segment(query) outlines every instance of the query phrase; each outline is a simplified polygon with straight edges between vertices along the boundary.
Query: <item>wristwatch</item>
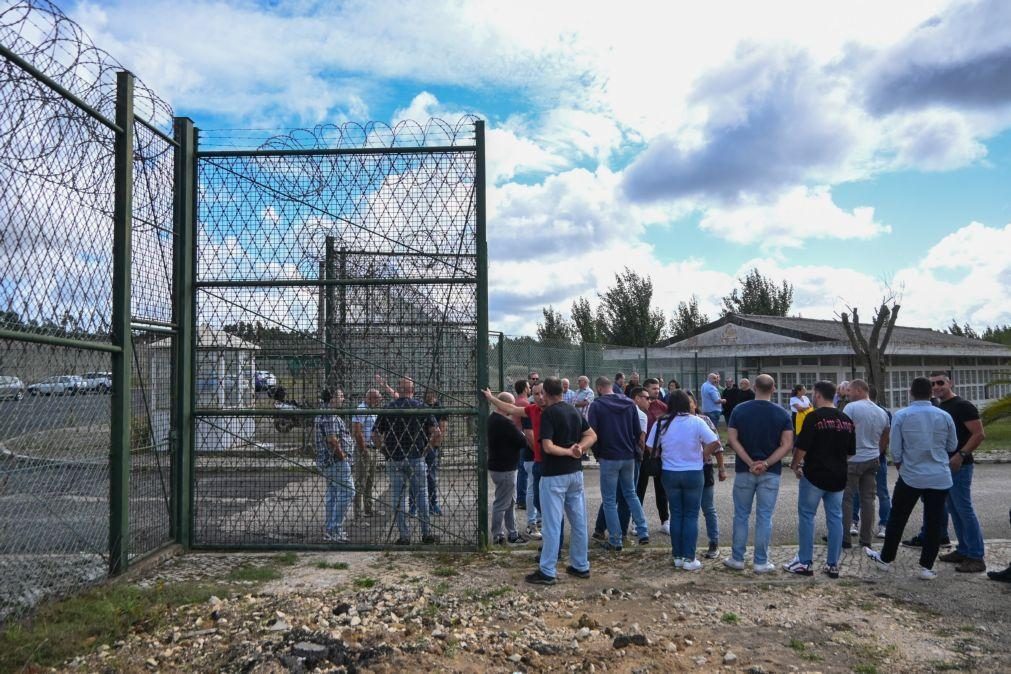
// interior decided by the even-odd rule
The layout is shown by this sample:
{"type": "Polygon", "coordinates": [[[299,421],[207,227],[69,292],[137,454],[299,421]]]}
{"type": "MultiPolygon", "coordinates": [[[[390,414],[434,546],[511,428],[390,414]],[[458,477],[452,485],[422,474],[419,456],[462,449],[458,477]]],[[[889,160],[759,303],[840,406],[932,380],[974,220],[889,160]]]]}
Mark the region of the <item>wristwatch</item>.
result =
{"type": "Polygon", "coordinates": [[[970,458],[971,454],[970,452],[960,451],[958,453],[963,460],[970,458]]]}

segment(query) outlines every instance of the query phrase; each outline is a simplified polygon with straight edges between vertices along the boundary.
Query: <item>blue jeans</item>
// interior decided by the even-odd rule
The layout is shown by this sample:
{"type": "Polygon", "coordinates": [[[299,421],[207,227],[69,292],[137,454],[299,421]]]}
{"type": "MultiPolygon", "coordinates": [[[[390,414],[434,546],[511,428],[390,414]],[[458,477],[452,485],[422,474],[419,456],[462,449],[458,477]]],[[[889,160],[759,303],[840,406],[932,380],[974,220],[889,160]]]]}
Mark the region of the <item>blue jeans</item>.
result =
{"type": "MultiPolygon", "coordinates": [[[[534,509],[543,520],[543,511],[541,508],[540,492],[541,470],[541,464],[533,462],[531,473],[533,477],[532,482],[534,497],[534,509]]],[[[561,556],[561,548],[564,537],[564,521],[560,526],[558,548],[558,556],[561,556]]],[[[543,531],[542,533],[542,542],[543,540],[543,531]]]]}
{"type": "Polygon", "coordinates": [[[824,503],[825,518],[828,531],[828,542],[827,563],[834,566],[838,565],[843,541],[842,503],[844,491],[825,491],[813,485],[805,476],[800,479],[798,498],[798,559],[807,565],[813,563],[813,553],[815,518],[820,501],[824,503]]]}
{"type": "Polygon", "coordinates": [[[429,502],[432,507],[438,506],[438,476],[441,465],[441,448],[434,448],[427,453],[425,458],[427,470],[427,482],[429,502]]]}
{"type": "Polygon", "coordinates": [[[539,565],[542,575],[556,577],[556,566],[562,534],[563,514],[570,521],[571,531],[569,549],[569,564],[580,571],[590,570],[588,555],[588,538],[582,470],[572,473],[563,475],[541,477],[539,485],[542,520],[542,530],[543,542],[539,565]]]}
{"type": "MultiPolygon", "coordinates": [[[[887,461],[886,457],[882,455],[879,460],[879,467],[876,477],[876,493],[878,501],[878,523],[879,527],[886,527],[891,509],[891,499],[888,488],[888,480],[887,461]]],[[[859,522],[860,504],[859,499],[853,498],[853,522],[859,522]]]]}
{"type": "Polygon", "coordinates": [[[528,486],[528,478],[529,470],[526,465],[533,462],[524,461],[522,456],[518,466],[516,493],[516,502],[528,504],[527,496],[528,486]]]}
{"type": "Polygon", "coordinates": [[[392,504],[400,537],[406,539],[410,539],[410,531],[407,521],[407,510],[408,491],[416,504],[423,537],[429,535],[429,501],[427,491],[427,466],[424,458],[419,457],[398,461],[390,460],[388,466],[392,504]]]}
{"type": "Polygon", "coordinates": [[[715,506],[714,499],[715,485],[703,487],[701,507],[705,520],[708,543],[718,544],[719,540],[719,528],[717,512],[715,506]]]}
{"type": "Polygon", "coordinates": [[[600,488],[602,503],[610,541],[613,546],[620,546],[625,529],[620,529],[620,523],[616,495],[620,490],[636,525],[638,538],[648,537],[648,529],[644,513],[635,491],[635,459],[620,460],[600,459],[600,488]]]}
{"type": "Polygon", "coordinates": [[[721,411],[712,411],[704,413],[713,423],[714,426],[718,427],[721,411]]]}
{"type": "Polygon", "coordinates": [[[342,525],[347,512],[353,502],[355,491],[352,473],[352,463],[346,460],[336,461],[325,466],[319,466],[320,471],[327,481],[327,486],[325,496],[326,531],[331,534],[342,533],[342,525]]]}
{"type": "MultiPolygon", "coordinates": [[[[631,518],[631,514],[628,504],[625,500],[624,494],[618,489],[616,495],[617,507],[620,530],[622,537],[627,531],[631,518]]],[[[607,528],[606,520],[603,503],[598,508],[595,524],[595,531],[603,533],[607,528]]],[[[641,461],[635,460],[635,476],[638,484],[641,469],[641,461]]],[[[643,503],[639,500],[640,505],[643,503]]]]}
{"type": "Polygon", "coordinates": [[[698,521],[704,487],[704,474],[701,470],[675,471],[662,470],[661,479],[668,498],[670,513],[670,534],[673,557],[694,560],[698,531],[698,521]]]}
{"type": "Polygon", "coordinates": [[[952,473],[953,485],[947,494],[947,509],[952,521],[958,541],[957,552],[970,559],[980,560],[984,559],[984,546],[983,533],[973,506],[971,494],[971,486],[974,469],[974,464],[964,465],[956,472],[952,473]]]}
{"type": "Polygon", "coordinates": [[[735,473],[733,492],[734,511],[732,557],[736,561],[743,562],[749,534],[749,521],[753,505],[757,502],[754,542],[754,564],[766,564],[768,560],[768,548],[771,542],[772,526],[772,518],[778,496],[780,481],[780,474],[767,472],[758,477],[749,472],[735,473]]]}
{"type": "Polygon", "coordinates": [[[520,463],[526,485],[523,490],[526,508],[527,520],[528,525],[535,525],[537,521],[539,512],[536,505],[537,497],[535,484],[534,462],[532,461],[524,461],[520,463]]]}

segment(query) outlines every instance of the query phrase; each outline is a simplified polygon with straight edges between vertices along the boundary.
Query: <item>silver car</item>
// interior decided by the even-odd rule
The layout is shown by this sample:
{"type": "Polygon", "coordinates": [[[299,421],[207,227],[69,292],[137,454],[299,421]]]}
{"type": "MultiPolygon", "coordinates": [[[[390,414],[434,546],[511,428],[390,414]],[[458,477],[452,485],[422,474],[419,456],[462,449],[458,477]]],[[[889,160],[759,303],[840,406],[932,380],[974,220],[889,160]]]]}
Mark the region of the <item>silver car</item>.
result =
{"type": "Polygon", "coordinates": [[[12,398],[17,401],[23,400],[26,392],[26,386],[19,378],[12,376],[0,376],[0,399],[7,399],[12,398]]]}
{"type": "Polygon", "coordinates": [[[80,386],[79,378],[72,376],[55,376],[49,377],[37,383],[29,385],[27,389],[33,396],[38,395],[54,395],[75,394],[80,386]]]}
{"type": "Polygon", "coordinates": [[[103,394],[109,392],[112,387],[112,376],[110,372],[90,372],[82,375],[87,391],[94,391],[103,394]]]}

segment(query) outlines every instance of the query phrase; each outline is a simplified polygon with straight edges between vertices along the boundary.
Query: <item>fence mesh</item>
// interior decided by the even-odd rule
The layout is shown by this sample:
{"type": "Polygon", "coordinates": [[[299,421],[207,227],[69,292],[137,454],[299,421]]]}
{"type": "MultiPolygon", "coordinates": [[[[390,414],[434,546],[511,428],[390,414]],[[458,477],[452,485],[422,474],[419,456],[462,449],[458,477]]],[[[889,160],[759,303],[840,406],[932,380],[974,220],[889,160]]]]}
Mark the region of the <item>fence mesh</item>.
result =
{"type": "MultiPolygon", "coordinates": [[[[477,222],[475,124],[471,118],[452,125],[434,119],[426,124],[326,126],[264,140],[255,151],[238,155],[214,150],[199,153],[196,382],[197,406],[194,543],[201,546],[262,546],[346,543],[359,547],[428,543],[470,548],[478,543],[477,402],[477,222]],[[334,391],[334,421],[298,410],[325,407],[320,392],[334,391]],[[334,435],[352,462],[332,461],[324,436],[334,435]],[[394,412],[386,407],[399,395],[401,404],[432,407],[394,412]],[[342,521],[353,483],[358,501],[342,521]],[[405,390],[402,378],[413,379],[415,390],[405,390]]],[[[212,133],[213,148],[242,146],[244,137],[228,140],[212,133]]]]}
{"type": "MultiPolygon", "coordinates": [[[[59,338],[105,345],[111,344],[115,132],[107,122],[115,118],[117,61],[92,43],[81,29],[49,2],[13,2],[0,6],[0,43],[6,50],[0,61],[0,330],[0,528],[0,621],[24,611],[42,598],[70,592],[106,576],[109,564],[110,353],[30,340],[59,338]]],[[[171,324],[173,153],[171,146],[139,122],[134,128],[133,314],[135,322],[171,324]]],[[[132,462],[129,501],[129,552],[134,556],[153,550],[168,540],[170,513],[163,495],[170,464],[165,443],[170,367],[147,358],[144,347],[150,336],[140,331],[133,336],[139,347],[134,365],[132,462]]],[[[136,114],[164,132],[170,128],[172,110],[139,81],[134,90],[136,114]]]]}

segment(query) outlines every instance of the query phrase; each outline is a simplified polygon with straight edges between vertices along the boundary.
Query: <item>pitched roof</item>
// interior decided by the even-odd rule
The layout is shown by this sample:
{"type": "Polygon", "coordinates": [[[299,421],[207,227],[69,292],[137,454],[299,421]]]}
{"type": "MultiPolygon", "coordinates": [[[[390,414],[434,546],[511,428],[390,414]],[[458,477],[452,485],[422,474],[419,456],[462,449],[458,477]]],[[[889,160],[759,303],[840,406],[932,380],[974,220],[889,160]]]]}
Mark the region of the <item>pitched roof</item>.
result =
{"type": "MultiPolygon", "coordinates": [[[[745,314],[729,314],[694,331],[692,336],[700,334],[727,324],[733,324],[808,342],[842,342],[848,344],[848,338],[840,321],[797,317],[785,317],[745,314]]],[[[954,347],[1000,346],[975,339],[949,334],[926,328],[908,327],[896,325],[893,331],[890,342],[891,346],[906,345],[924,345],[954,347]]],[[[866,336],[870,333],[873,325],[861,322],[860,326],[866,336]]],[[[669,346],[677,342],[672,339],[657,344],[657,346],[669,346]]]]}

